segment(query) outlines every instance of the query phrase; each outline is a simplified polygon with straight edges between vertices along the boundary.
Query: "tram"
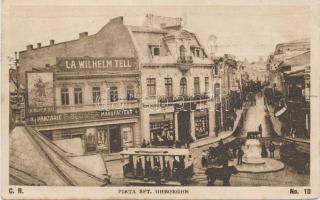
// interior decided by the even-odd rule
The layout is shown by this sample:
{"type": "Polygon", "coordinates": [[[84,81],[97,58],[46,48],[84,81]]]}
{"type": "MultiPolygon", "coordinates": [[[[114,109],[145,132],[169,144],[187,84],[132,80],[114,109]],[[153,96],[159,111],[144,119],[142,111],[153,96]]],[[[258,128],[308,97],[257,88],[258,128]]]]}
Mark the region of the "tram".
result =
{"type": "Polygon", "coordinates": [[[194,175],[193,166],[193,159],[188,149],[155,148],[129,148],[119,153],[123,156],[128,156],[128,162],[123,167],[123,176],[124,176],[126,185],[156,185],[175,186],[188,185],[191,181],[192,176],[194,175]]]}

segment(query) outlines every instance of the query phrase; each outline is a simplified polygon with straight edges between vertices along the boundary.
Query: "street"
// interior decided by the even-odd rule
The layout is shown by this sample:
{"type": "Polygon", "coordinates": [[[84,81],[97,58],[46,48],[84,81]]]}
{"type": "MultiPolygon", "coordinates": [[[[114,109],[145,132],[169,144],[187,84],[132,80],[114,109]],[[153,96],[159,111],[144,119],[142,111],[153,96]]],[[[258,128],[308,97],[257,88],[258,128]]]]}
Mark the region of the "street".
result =
{"type": "MultiPolygon", "coordinates": [[[[231,176],[230,182],[231,186],[302,186],[309,185],[309,175],[305,174],[300,174],[291,167],[286,165],[284,169],[280,171],[276,172],[264,173],[239,173],[235,175],[231,176]]],[[[267,112],[263,103],[263,98],[257,95],[256,105],[249,106],[248,110],[245,115],[243,128],[241,132],[241,137],[246,137],[247,131],[257,131],[260,124],[262,125],[262,136],[268,138],[272,137],[272,127],[269,120],[267,112]]],[[[204,170],[201,166],[201,152],[206,149],[211,145],[207,145],[202,147],[193,149],[191,150],[194,159],[194,168],[195,174],[193,177],[191,185],[194,186],[203,186],[207,185],[207,179],[204,170]]],[[[123,179],[122,168],[124,163],[119,160],[108,162],[107,163],[108,172],[111,176],[111,186],[117,186],[124,185],[123,179]]],[[[275,142],[276,147],[275,154],[275,159],[279,159],[279,143],[275,142]]],[[[222,185],[222,181],[216,181],[215,185],[222,185]]],[[[271,139],[267,139],[268,141],[271,139]]]]}

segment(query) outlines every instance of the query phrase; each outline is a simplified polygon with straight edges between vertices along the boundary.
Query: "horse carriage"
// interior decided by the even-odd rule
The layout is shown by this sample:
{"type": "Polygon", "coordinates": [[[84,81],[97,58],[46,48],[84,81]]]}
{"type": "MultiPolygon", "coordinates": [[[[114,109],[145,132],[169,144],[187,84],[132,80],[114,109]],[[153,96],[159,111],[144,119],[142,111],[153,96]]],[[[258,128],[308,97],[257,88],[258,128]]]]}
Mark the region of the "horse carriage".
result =
{"type": "Polygon", "coordinates": [[[305,151],[299,150],[298,149],[296,144],[294,143],[288,143],[280,146],[280,160],[285,163],[286,163],[291,166],[299,172],[304,173],[309,173],[310,169],[310,153],[305,151]]]}
{"type": "Polygon", "coordinates": [[[194,175],[193,166],[193,160],[190,153],[188,149],[181,149],[159,148],[130,148],[120,152],[121,155],[129,157],[128,162],[123,167],[123,174],[125,178],[125,183],[128,185],[160,185],[173,186],[188,185],[191,181],[192,176],[194,175]]]}
{"type": "Polygon", "coordinates": [[[241,145],[244,141],[240,138],[237,138],[232,136],[224,140],[223,144],[221,140],[219,143],[221,144],[210,146],[207,152],[206,157],[207,163],[206,163],[209,167],[212,166],[217,167],[227,164],[228,160],[232,159],[236,157],[236,151],[241,145]]]}

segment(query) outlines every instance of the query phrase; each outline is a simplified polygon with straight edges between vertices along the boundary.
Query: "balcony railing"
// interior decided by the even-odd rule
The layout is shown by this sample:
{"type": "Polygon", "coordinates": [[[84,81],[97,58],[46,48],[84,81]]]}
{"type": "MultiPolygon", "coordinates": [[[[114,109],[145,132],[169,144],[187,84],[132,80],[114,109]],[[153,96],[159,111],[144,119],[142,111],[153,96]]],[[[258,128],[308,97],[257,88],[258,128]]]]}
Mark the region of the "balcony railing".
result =
{"type": "Polygon", "coordinates": [[[172,96],[167,96],[159,97],[159,102],[163,103],[168,102],[172,102],[189,101],[193,101],[204,100],[208,100],[209,98],[210,97],[206,94],[197,94],[199,95],[189,96],[185,95],[183,97],[182,95],[174,97],[172,96]]]}
{"type": "Polygon", "coordinates": [[[177,62],[178,63],[185,64],[189,64],[193,63],[193,59],[192,56],[186,56],[184,57],[178,57],[177,62]]]}

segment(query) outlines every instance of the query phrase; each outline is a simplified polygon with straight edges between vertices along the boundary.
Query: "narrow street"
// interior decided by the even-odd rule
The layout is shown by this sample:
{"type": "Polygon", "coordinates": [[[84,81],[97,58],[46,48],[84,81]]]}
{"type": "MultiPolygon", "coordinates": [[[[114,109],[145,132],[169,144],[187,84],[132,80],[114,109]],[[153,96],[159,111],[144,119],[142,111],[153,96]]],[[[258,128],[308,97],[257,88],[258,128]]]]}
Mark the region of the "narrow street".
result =
{"type": "MultiPolygon", "coordinates": [[[[309,175],[300,174],[291,167],[286,165],[285,168],[279,172],[263,173],[256,174],[250,173],[241,173],[232,176],[230,182],[231,186],[294,186],[303,186],[309,184],[309,175]]],[[[256,105],[249,107],[247,112],[245,116],[244,124],[243,128],[241,132],[241,137],[246,137],[247,131],[257,131],[260,123],[262,126],[262,136],[267,138],[271,137],[272,133],[272,127],[268,117],[268,113],[265,109],[262,97],[257,97],[256,105]]],[[[203,169],[201,169],[201,158],[199,155],[195,161],[195,168],[196,173],[193,184],[198,186],[207,184],[207,180],[203,169]]],[[[275,159],[280,159],[279,152],[279,143],[273,142],[276,144],[275,159]]],[[[222,181],[216,181],[215,185],[222,185],[222,181]]]]}
{"type": "MultiPolygon", "coordinates": [[[[309,175],[304,174],[300,174],[291,167],[286,165],[285,168],[279,172],[261,173],[253,174],[255,173],[239,173],[231,177],[230,182],[231,186],[303,186],[309,184],[309,175]]],[[[270,121],[268,117],[268,113],[265,108],[262,97],[257,96],[256,101],[256,105],[249,106],[247,111],[244,117],[244,125],[240,135],[245,138],[247,131],[257,131],[260,124],[262,125],[262,136],[266,138],[267,143],[272,135],[272,127],[270,121]]],[[[205,149],[207,149],[210,145],[199,148],[192,149],[192,154],[195,160],[194,163],[194,168],[195,174],[192,181],[191,186],[202,186],[207,185],[207,179],[204,170],[201,166],[201,152],[205,149]]],[[[111,185],[124,185],[123,180],[122,170],[120,170],[125,163],[118,160],[116,161],[112,161],[107,163],[108,168],[108,172],[112,175],[111,179],[112,183],[111,185]]],[[[275,142],[276,148],[275,155],[275,159],[280,159],[279,152],[279,143],[275,142]]],[[[218,185],[222,185],[222,181],[217,180],[215,184],[218,185]]]]}

